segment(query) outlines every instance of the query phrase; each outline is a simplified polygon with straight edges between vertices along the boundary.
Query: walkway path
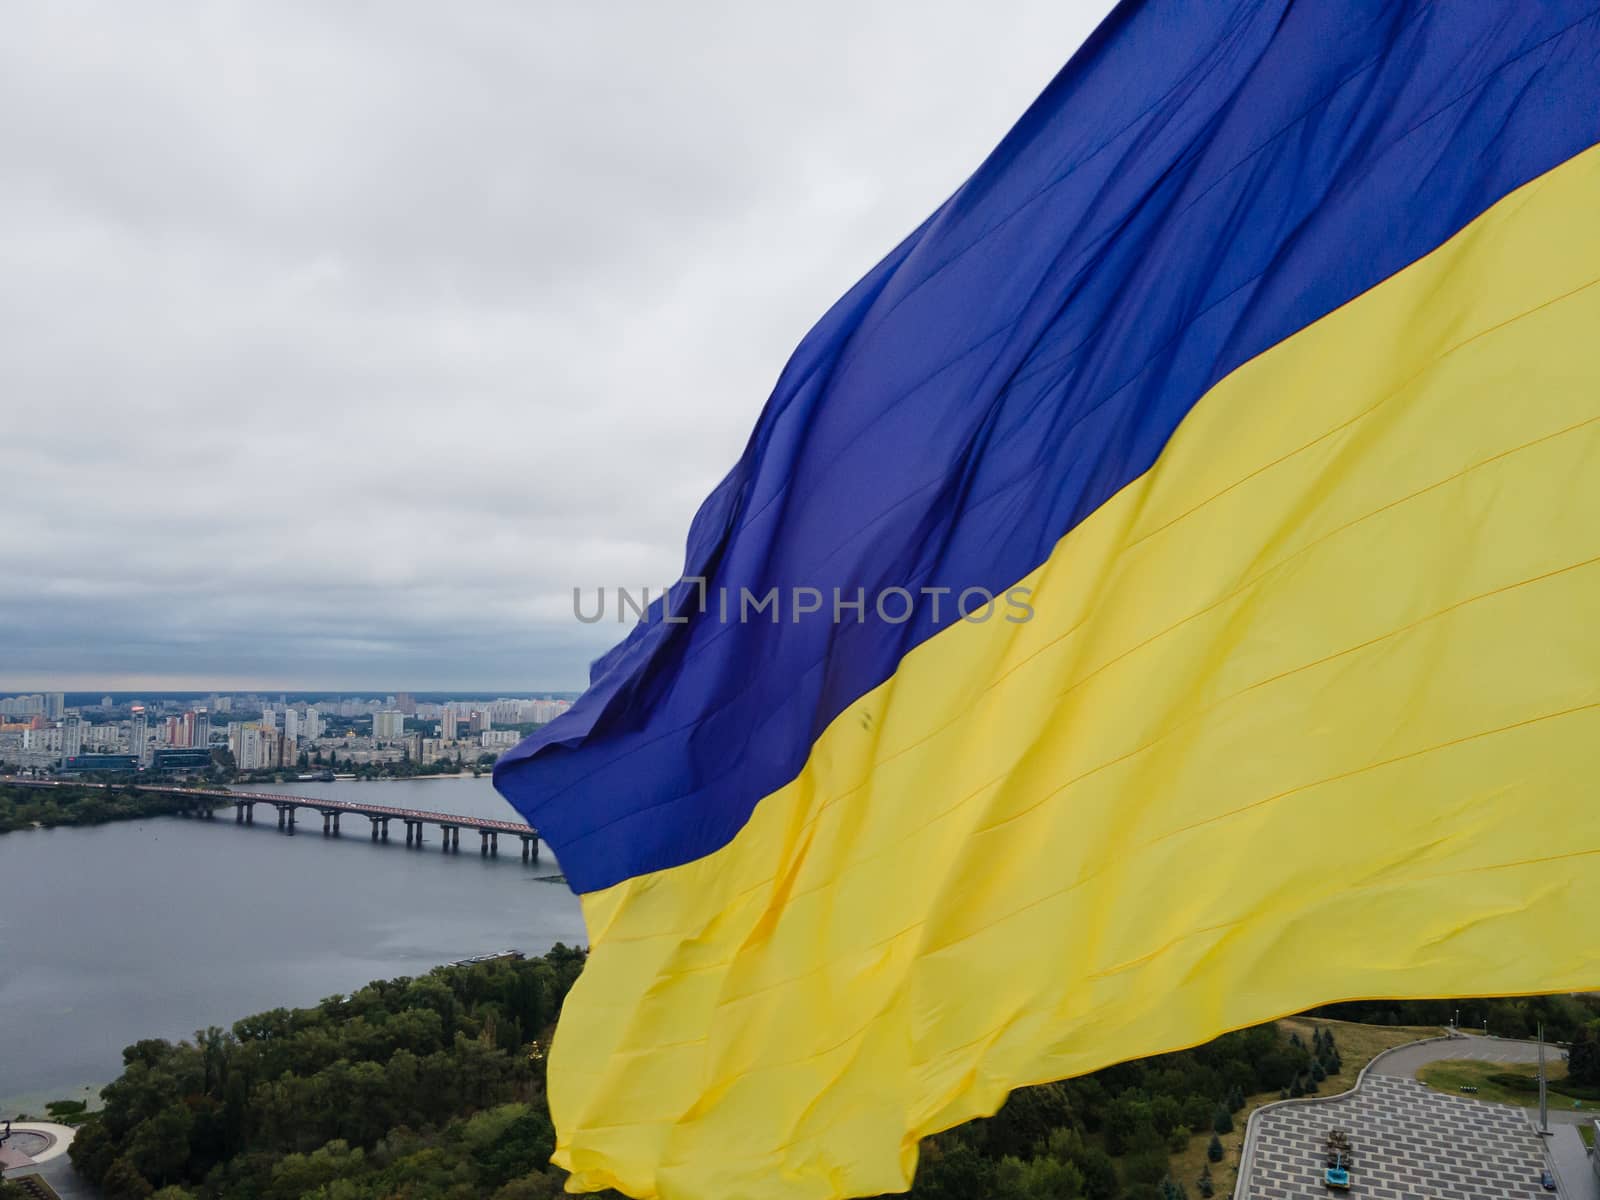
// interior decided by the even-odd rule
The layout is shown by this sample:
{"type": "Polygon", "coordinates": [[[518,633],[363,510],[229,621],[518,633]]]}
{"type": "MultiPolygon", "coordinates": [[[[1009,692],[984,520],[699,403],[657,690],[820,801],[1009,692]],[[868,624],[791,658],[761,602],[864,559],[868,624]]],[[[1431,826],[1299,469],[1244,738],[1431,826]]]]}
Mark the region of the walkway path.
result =
{"type": "MultiPolygon", "coordinates": [[[[1535,1064],[1538,1060],[1537,1043],[1472,1035],[1415,1043],[1391,1050],[1374,1060],[1370,1069],[1375,1074],[1415,1078],[1420,1068],[1435,1062],[1447,1060],[1470,1060],[1526,1064],[1535,1064]]],[[[1551,1125],[1581,1126],[1592,1122],[1600,1113],[1551,1109],[1548,1115],[1551,1125]]],[[[1546,1063],[1553,1067],[1561,1061],[1562,1050],[1546,1044],[1546,1063]]]]}
{"type": "Polygon", "coordinates": [[[76,1173],[66,1155],[75,1133],[74,1128],[50,1122],[12,1122],[13,1137],[4,1144],[8,1152],[15,1145],[29,1161],[14,1165],[7,1159],[3,1173],[7,1180],[36,1173],[53,1188],[61,1200],[93,1200],[96,1194],[76,1173]]]}
{"type": "Polygon", "coordinates": [[[15,1121],[10,1124],[10,1136],[0,1147],[7,1152],[6,1165],[11,1168],[11,1156],[20,1155],[30,1161],[24,1165],[43,1163],[64,1155],[67,1151],[76,1132],[72,1127],[51,1122],[15,1121]]]}
{"type": "Polygon", "coordinates": [[[1246,1132],[1237,1191],[1238,1200],[1287,1200],[1327,1196],[1321,1177],[1322,1140],[1330,1127],[1347,1128],[1356,1146],[1351,1196],[1388,1200],[1416,1200],[1441,1196],[1456,1200],[1531,1200],[1547,1195],[1539,1188],[1539,1175],[1548,1165],[1556,1173],[1561,1197],[1577,1200],[1600,1200],[1600,1190],[1575,1125],[1592,1117],[1583,1113],[1551,1113],[1555,1137],[1537,1137],[1532,1111],[1435,1091],[1415,1080],[1416,1071],[1432,1062],[1455,1059],[1526,1063],[1537,1061],[1536,1044],[1480,1037],[1459,1037],[1415,1043],[1379,1055],[1363,1072],[1354,1089],[1340,1095],[1274,1103],[1253,1112],[1246,1132]]]}

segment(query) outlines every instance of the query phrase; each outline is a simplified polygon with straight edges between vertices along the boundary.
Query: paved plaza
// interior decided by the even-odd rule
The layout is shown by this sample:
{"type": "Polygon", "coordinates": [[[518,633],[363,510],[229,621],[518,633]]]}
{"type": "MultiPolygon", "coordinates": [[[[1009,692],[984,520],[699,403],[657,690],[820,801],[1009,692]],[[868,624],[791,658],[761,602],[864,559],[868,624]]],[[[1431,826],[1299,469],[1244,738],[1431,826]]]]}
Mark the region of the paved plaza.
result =
{"type": "Polygon", "coordinates": [[[1240,1200],[1326,1200],[1338,1194],[1324,1184],[1324,1140],[1330,1127],[1344,1128],[1351,1137],[1354,1159],[1349,1197],[1362,1200],[1547,1200],[1539,1181],[1546,1164],[1543,1145],[1523,1110],[1440,1094],[1411,1079],[1369,1072],[1358,1092],[1325,1101],[1283,1104],[1261,1110],[1254,1119],[1259,1123],[1248,1178],[1241,1181],[1240,1200]]]}

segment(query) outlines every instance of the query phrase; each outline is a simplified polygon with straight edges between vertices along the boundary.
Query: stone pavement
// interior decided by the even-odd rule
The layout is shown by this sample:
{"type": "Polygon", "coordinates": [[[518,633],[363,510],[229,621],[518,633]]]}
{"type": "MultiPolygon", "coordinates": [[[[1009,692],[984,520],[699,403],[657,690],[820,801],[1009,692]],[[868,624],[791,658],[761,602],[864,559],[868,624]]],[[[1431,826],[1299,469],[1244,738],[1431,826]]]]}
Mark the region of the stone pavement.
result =
{"type": "Polygon", "coordinates": [[[36,1173],[52,1186],[61,1200],[93,1200],[96,1194],[73,1169],[67,1153],[75,1132],[72,1128],[51,1122],[14,1122],[5,1148],[12,1151],[18,1161],[2,1163],[7,1169],[0,1171],[8,1181],[36,1173]]]}
{"type": "MultiPolygon", "coordinates": [[[[1560,1187],[1561,1200],[1600,1200],[1600,1182],[1597,1178],[1577,1126],[1558,1124],[1552,1121],[1552,1135],[1548,1141],[1549,1151],[1560,1187]]],[[[1536,1115],[1530,1113],[1530,1120],[1537,1120],[1536,1115]]]]}
{"type": "Polygon", "coordinates": [[[1259,1125],[1248,1178],[1240,1181],[1239,1200],[1326,1200],[1337,1194],[1325,1186],[1323,1142],[1329,1128],[1339,1127],[1349,1132],[1353,1147],[1351,1200],[1545,1200],[1539,1179],[1546,1165],[1544,1147],[1522,1110],[1438,1093],[1412,1079],[1369,1073],[1357,1092],[1324,1101],[1283,1104],[1258,1111],[1255,1118],[1259,1125]]]}
{"type": "MultiPolygon", "coordinates": [[[[1413,1077],[1424,1066],[1443,1060],[1469,1060],[1532,1065],[1538,1061],[1538,1048],[1535,1042],[1468,1035],[1458,1035],[1448,1039],[1434,1039],[1402,1046],[1385,1052],[1374,1059],[1370,1067],[1371,1073],[1413,1077]]],[[[1584,1126],[1592,1122],[1596,1114],[1591,1110],[1573,1111],[1555,1107],[1548,1113],[1550,1125],[1584,1126]]],[[[1564,1048],[1556,1044],[1546,1044],[1547,1063],[1553,1068],[1564,1059],[1564,1048]]]]}

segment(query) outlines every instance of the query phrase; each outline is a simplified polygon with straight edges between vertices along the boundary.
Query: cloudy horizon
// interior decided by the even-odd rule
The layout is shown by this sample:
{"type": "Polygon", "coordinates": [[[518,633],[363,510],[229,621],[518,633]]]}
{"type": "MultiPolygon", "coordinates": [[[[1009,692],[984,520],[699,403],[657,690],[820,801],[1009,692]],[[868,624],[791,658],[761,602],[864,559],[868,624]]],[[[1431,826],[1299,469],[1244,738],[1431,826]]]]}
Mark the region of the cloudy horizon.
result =
{"type": "Polygon", "coordinates": [[[432,6],[22,4],[0,49],[0,469],[8,513],[0,534],[0,690],[573,690],[625,626],[574,619],[572,588],[661,586],[678,575],[690,517],[737,456],[792,348],[835,299],[960,184],[1089,33],[1109,3],[962,6],[831,2],[794,14],[731,4],[538,7],[488,2],[463,12],[432,6]]]}

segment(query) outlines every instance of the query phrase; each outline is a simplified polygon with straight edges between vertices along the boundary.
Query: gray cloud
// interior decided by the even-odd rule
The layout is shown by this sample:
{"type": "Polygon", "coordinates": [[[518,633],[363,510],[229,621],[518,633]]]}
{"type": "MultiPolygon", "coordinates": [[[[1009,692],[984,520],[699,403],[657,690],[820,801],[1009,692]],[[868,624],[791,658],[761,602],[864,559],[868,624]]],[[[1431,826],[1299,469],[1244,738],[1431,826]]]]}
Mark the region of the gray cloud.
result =
{"type": "Polygon", "coordinates": [[[572,620],[571,586],[669,582],[694,508],[735,459],[790,350],[822,311],[964,178],[1094,25],[1107,3],[960,4],[825,0],[810,6],[502,3],[128,5],[43,2],[10,6],[0,53],[0,578],[0,686],[181,686],[574,688],[619,628],[572,620]]]}

